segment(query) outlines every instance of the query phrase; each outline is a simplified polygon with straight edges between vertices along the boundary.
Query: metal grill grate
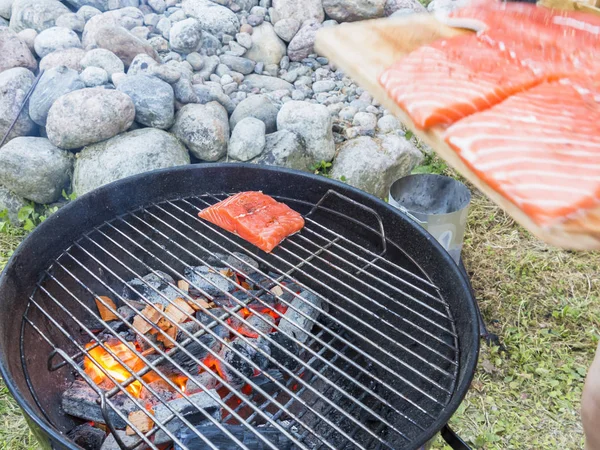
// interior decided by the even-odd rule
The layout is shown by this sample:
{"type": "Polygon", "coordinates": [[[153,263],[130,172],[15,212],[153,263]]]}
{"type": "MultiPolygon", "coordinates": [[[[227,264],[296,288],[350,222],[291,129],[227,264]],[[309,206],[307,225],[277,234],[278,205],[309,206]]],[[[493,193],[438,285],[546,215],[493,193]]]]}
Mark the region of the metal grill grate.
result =
{"type": "MultiPolygon", "coordinates": [[[[438,417],[453,393],[458,371],[458,348],[453,319],[443,298],[421,270],[396,247],[387,242],[380,219],[380,230],[322,206],[285,198],[277,198],[299,211],[305,211],[306,228],[283,243],[270,255],[259,252],[244,241],[196,217],[198,212],[228,195],[206,195],[164,202],[125,214],[79,238],[49,267],[30,298],[23,333],[30,327],[51,347],[48,369],[78,373],[97,393],[106,425],[116,435],[113,420],[117,416],[128,425],[147,448],[157,449],[157,435],[185,449],[190,435],[209,448],[219,448],[199,427],[162,398],[145,379],[149,373],[157,374],[237,448],[254,448],[229,426],[241,426],[266,448],[278,448],[262,431],[271,430],[280,434],[292,448],[405,448],[438,417]],[[131,301],[123,294],[128,286],[149,305],[154,305],[127,281],[153,273],[160,277],[162,271],[186,282],[210,300],[215,298],[183,274],[185,270],[198,265],[208,266],[249,298],[242,301],[207,277],[201,279],[237,305],[218,317],[202,306],[202,311],[213,321],[206,325],[174,304],[164,293],[145,281],[147,288],[199,324],[199,331],[191,333],[178,323],[178,332],[187,338],[178,344],[166,351],[144,335],[148,350],[142,351],[116,331],[110,334],[143,361],[143,367],[125,380],[116,380],[106,369],[97,365],[115,386],[110,390],[99,389],[82,368],[82,359],[99,346],[125,367],[126,363],[106,343],[108,325],[98,314],[94,301],[105,294],[124,306],[131,301]],[[299,315],[308,318],[305,311],[294,307],[293,300],[307,301],[287,285],[289,280],[321,299],[320,314],[306,342],[295,341],[301,351],[297,355],[244,318],[240,311],[253,301],[272,309],[260,296],[277,285],[288,296],[278,300],[299,315]],[[245,392],[220,378],[216,391],[204,391],[222,408],[221,420],[201,409],[160,367],[166,361],[187,377],[194,376],[181,364],[182,356],[218,377],[204,362],[189,351],[188,343],[198,344],[252,389],[245,392]],[[233,252],[241,252],[260,263],[261,291],[250,291],[236,280],[219,273],[218,268],[225,267],[246,275],[233,261],[245,262],[233,252]],[[280,370],[284,376],[281,380],[261,370],[253,360],[214,330],[221,325],[280,370]],[[268,379],[268,383],[260,385],[205,344],[201,336],[210,336],[268,379]],[[227,323],[232,315],[300,368],[292,370],[227,323]],[[143,433],[115,404],[115,396],[126,396],[155,423],[151,430],[143,433]],[[170,411],[169,417],[158,420],[127,387],[136,382],[170,411]],[[177,421],[184,425],[177,431],[167,425],[177,421]]],[[[192,300],[186,291],[176,288],[181,298],[192,300]]],[[[113,310],[129,330],[133,326],[113,310]]],[[[22,355],[25,372],[27,358],[22,355]]]]}

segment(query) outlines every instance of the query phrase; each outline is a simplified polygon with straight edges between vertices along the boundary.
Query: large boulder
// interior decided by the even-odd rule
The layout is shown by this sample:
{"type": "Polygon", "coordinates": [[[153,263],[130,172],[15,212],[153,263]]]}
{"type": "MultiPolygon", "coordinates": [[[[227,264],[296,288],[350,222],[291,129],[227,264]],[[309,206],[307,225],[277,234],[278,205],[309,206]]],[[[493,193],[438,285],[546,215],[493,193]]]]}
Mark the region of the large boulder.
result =
{"type": "Polygon", "coordinates": [[[233,130],[228,149],[228,156],[239,161],[248,161],[258,156],[263,152],[266,143],[265,134],[265,125],[262,121],[252,117],[247,117],[239,122],[233,130]]]}
{"type": "Polygon", "coordinates": [[[254,28],[252,36],[252,45],[245,55],[248,58],[257,62],[261,62],[266,65],[273,64],[279,65],[280,61],[286,53],[286,45],[278,36],[275,32],[273,27],[269,22],[265,22],[254,28]]]}
{"type": "Polygon", "coordinates": [[[125,70],[123,62],[115,54],[108,50],[100,48],[88,51],[82,59],[81,64],[82,68],[97,67],[104,69],[109,75],[116,73],[121,73],[125,70]]]}
{"type": "Polygon", "coordinates": [[[300,1],[296,0],[273,0],[272,18],[272,22],[276,23],[281,20],[292,18],[298,21],[300,24],[307,20],[314,19],[322,23],[325,17],[325,16],[322,4],[322,0],[304,0],[300,1]]]}
{"type": "Polygon", "coordinates": [[[34,48],[37,55],[41,58],[57,50],[64,50],[70,48],[81,48],[81,43],[77,34],[73,31],[67,28],[61,27],[51,27],[38,34],[34,42],[34,48]]]}
{"type": "Polygon", "coordinates": [[[103,48],[112,52],[128,67],[137,55],[144,53],[158,61],[159,59],[158,54],[148,42],[140,39],[122,27],[105,27],[98,30],[95,35],[96,44],[99,48],[103,48]]]}
{"type": "Polygon", "coordinates": [[[17,226],[22,224],[20,219],[19,221],[18,214],[20,209],[28,204],[28,201],[12,192],[8,189],[1,185],[0,186],[0,212],[6,210],[8,213],[8,219],[12,224],[17,226]]]}
{"type": "Polygon", "coordinates": [[[236,15],[229,9],[207,0],[183,0],[182,6],[186,15],[196,18],[200,23],[203,30],[215,35],[220,35],[225,34],[234,35],[240,30],[240,24],[236,15]]]}
{"type": "Polygon", "coordinates": [[[136,113],[135,120],[140,124],[155,128],[165,129],[169,128],[173,124],[175,111],[174,108],[175,98],[173,89],[171,85],[153,76],[141,75],[136,75],[132,76],[128,76],[118,85],[117,89],[131,97],[135,106],[136,113]]]}
{"type": "Polygon", "coordinates": [[[197,19],[189,18],[175,23],[171,28],[169,34],[169,41],[172,50],[182,53],[190,53],[194,52],[200,48],[202,44],[202,29],[201,24],[197,19]]]}
{"type": "Polygon", "coordinates": [[[13,31],[18,32],[30,28],[34,29],[39,32],[51,27],[55,26],[55,22],[58,17],[64,14],[72,12],[58,0],[14,0],[11,13],[10,27],[13,31]]]}
{"type": "Polygon", "coordinates": [[[278,130],[287,130],[295,132],[304,139],[308,153],[310,154],[314,163],[322,161],[328,162],[332,160],[335,154],[335,145],[332,130],[332,119],[327,107],[322,105],[299,101],[288,101],[281,109],[278,115],[277,120],[278,130]]]}
{"type": "Polygon", "coordinates": [[[197,104],[190,104],[186,105],[177,113],[174,125],[171,130],[186,146],[193,155],[202,160],[209,161],[216,161],[226,156],[230,130],[227,112],[222,105],[216,102],[210,102],[205,105],[197,104]]]}
{"type": "Polygon", "coordinates": [[[63,149],[75,149],[110,138],[126,130],[132,125],[135,115],[135,107],[130,97],[122,92],[100,88],[87,88],[72,92],[61,97],[52,105],[48,114],[46,129],[48,137],[53,144],[63,149]]]}
{"type": "Polygon", "coordinates": [[[230,118],[230,127],[232,130],[236,128],[237,123],[248,117],[253,117],[263,121],[266,127],[266,133],[274,133],[277,129],[277,116],[280,109],[265,95],[255,95],[247,98],[239,103],[230,118]]]}
{"type": "Polygon", "coordinates": [[[300,61],[306,58],[311,54],[314,53],[314,45],[317,33],[322,26],[318,21],[312,20],[304,23],[298,32],[290,42],[288,48],[288,55],[291,61],[300,61]]]}
{"type": "Polygon", "coordinates": [[[70,48],[63,50],[58,50],[47,55],[41,59],[39,66],[41,70],[48,70],[55,67],[65,66],[78,72],[82,71],[81,62],[87,52],[79,48],[70,48]]]}
{"type": "Polygon", "coordinates": [[[7,19],[10,19],[11,16],[12,4],[15,0],[0,0],[0,17],[7,19]]]}
{"type": "Polygon", "coordinates": [[[171,134],[164,131],[151,128],[144,128],[125,133],[103,142],[88,146],[79,153],[75,165],[75,169],[73,177],[73,191],[79,196],[111,182],[130,176],[158,169],[190,164],[189,154],[183,145],[171,134]]]}
{"type": "Polygon", "coordinates": [[[121,26],[129,30],[137,26],[142,26],[144,18],[143,13],[137,8],[131,7],[127,7],[118,10],[105,12],[91,17],[86,23],[82,37],[82,43],[85,49],[96,45],[96,34],[101,28],[113,26],[117,27],[121,26]]]}
{"type": "Polygon", "coordinates": [[[349,184],[381,198],[388,196],[390,185],[397,179],[410,173],[413,168],[422,161],[423,156],[420,151],[405,138],[391,134],[379,139],[368,137],[360,137],[346,142],[341,147],[336,158],[330,176],[335,179],[343,179],[349,184]]]}
{"type": "Polygon", "coordinates": [[[59,199],[63,190],[70,180],[73,166],[73,155],[69,152],[56,148],[47,138],[33,137],[17,137],[4,146],[0,152],[0,179],[3,185],[18,196],[40,203],[50,203],[59,199]]]}
{"type": "Polygon", "coordinates": [[[386,0],[323,0],[323,8],[329,17],[340,22],[347,22],[384,17],[386,0]]]}
{"type": "Polygon", "coordinates": [[[0,72],[17,67],[23,67],[32,70],[37,70],[37,63],[35,58],[27,46],[13,31],[3,26],[0,30],[0,72]]]}
{"type": "Polygon", "coordinates": [[[33,73],[27,69],[23,68],[13,68],[0,73],[0,139],[5,135],[15,118],[19,117],[8,137],[9,140],[20,136],[34,135],[36,129],[36,125],[30,118],[27,112],[27,106],[25,106],[19,116],[19,111],[25,101],[27,93],[31,87],[35,79],[33,73]]]}
{"type": "Polygon", "coordinates": [[[60,97],[73,91],[85,88],[84,82],[80,80],[79,75],[76,71],[63,66],[59,66],[48,70],[44,72],[29,100],[29,117],[36,123],[41,126],[46,126],[46,122],[49,110],[55,101],[60,97]]]}
{"type": "Polygon", "coordinates": [[[282,130],[266,136],[266,142],[264,152],[259,156],[250,162],[255,164],[276,166],[305,171],[309,171],[314,163],[312,156],[308,152],[305,145],[304,139],[296,133],[288,130],[282,130]]]}

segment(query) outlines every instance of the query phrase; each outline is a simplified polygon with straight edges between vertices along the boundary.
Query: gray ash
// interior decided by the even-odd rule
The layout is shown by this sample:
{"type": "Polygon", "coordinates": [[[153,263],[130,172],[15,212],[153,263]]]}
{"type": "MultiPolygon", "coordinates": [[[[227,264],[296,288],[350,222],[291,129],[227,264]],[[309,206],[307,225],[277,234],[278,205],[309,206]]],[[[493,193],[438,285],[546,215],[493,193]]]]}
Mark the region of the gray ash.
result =
{"type": "Polygon", "coordinates": [[[184,274],[190,284],[189,293],[194,296],[208,295],[212,297],[223,295],[222,292],[232,292],[236,287],[231,280],[228,280],[220,271],[227,272],[227,268],[218,267],[213,270],[206,266],[191,267],[185,267],[184,274]]]}
{"type": "Polygon", "coordinates": [[[141,279],[137,278],[130,280],[124,288],[123,297],[132,300],[141,300],[147,303],[160,304],[168,306],[170,302],[181,296],[175,287],[175,280],[169,275],[160,271],[155,271],[156,273],[151,273],[145,276],[141,279]]]}
{"type": "MultiPolygon", "coordinates": [[[[298,369],[299,365],[298,361],[292,357],[277,345],[270,345],[271,355],[279,364],[292,371],[296,371],[298,369]]],[[[277,332],[270,335],[270,338],[295,356],[299,356],[300,352],[300,347],[293,339],[281,333],[277,332]]]]}

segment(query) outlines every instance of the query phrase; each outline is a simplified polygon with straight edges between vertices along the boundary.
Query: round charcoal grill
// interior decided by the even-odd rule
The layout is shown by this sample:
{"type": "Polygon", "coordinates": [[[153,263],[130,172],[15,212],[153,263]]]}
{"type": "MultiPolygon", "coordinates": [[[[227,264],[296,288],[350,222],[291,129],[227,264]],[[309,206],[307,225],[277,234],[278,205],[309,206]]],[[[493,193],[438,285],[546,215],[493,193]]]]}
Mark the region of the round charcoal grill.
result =
{"type": "Polygon", "coordinates": [[[103,448],[166,448],[421,449],[443,428],[464,397],[474,372],[478,354],[478,320],[474,301],[467,282],[453,261],[425,231],[382,201],[346,185],[328,179],[293,171],[232,164],[211,164],[162,170],[112,183],[68,204],[34,231],[17,250],[0,278],[0,350],[2,375],[44,448],[79,448],[71,439],[85,422],[111,434],[103,448]],[[198,217],[198,212],[233,193],[259,189],[304,215],[306,227],[268,254],[198,217]],[[84,367],[95,351],[130,369],[121,378],[104,368],[103,374],[113,380],[101,385],[84,367]],[[125,305],[152,309],[156,321],[141,319],[157,332],[139,336],[138,324],[127,315],[125,305]],[[171,341],[158,342],[160,319],[170,320],[171,341]],[[284,317],[277,322],[259,313],[248,316],[248,309],[257,306],[284,317]],[[116,314],[109,323],[101,319],[98,302],[116,314]],[[191,391],[190,379],[200,372],[205,378],[195,378],[204,389],[191,391]],[[190,312],[189,307],[200,292],[206,301],[190,312]],[[228,304],[218,310],[205,307],[220,298],[228,304]],[[104,300],[110,297],[118,310],[104,300]]]}

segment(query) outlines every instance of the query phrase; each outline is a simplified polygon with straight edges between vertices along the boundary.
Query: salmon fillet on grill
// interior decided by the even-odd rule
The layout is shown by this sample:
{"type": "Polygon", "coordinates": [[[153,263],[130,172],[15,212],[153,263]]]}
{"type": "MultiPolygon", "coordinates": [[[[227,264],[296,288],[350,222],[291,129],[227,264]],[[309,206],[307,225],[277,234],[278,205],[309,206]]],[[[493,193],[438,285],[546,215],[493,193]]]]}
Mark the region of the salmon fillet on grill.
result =
{"type": "Polygon", "coordinates": [[[203,210],[199,213],[199,217],[204,219],[228,231],[236,234],[264,251],[269,253],[287,237],[301,230],[305,223],[301,215],[286,205],[277,201],[261,192],[241,192],[203,210]]]}
{"type": "Polygon", "coordinates": [[[562,80],[558,82],[546,83],[511,97],[498,105],[457,122],[445,131],[445,140],[474,172],[491,187],[518,206],[539,226],[547,226],[564,221],[597,206],[600,202],[600,90],[582,81],[562,80]]]}

